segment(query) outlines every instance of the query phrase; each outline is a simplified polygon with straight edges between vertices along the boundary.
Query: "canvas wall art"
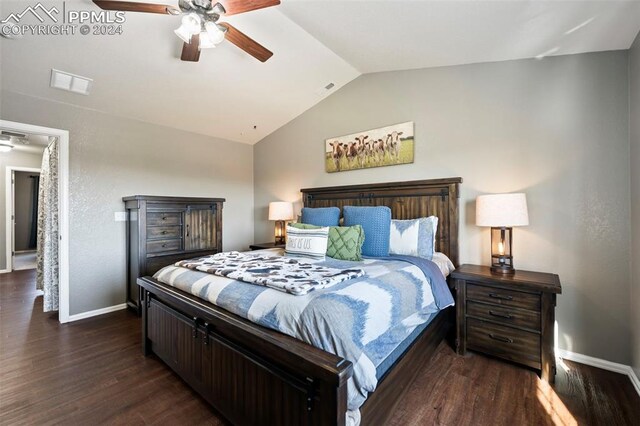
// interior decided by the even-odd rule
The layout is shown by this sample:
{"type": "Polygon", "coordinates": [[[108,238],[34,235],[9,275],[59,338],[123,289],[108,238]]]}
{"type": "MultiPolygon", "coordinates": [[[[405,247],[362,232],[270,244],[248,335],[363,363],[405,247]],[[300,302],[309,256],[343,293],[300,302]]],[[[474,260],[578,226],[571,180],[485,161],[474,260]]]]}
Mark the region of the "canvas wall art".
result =
{"type": "Polygon", "coordinates": [[[338,137],[325,139],[325,159],[326,171],[330,173],[366,168],[405,164],[414,162],[414,122],[407,122],[338,137]]]}

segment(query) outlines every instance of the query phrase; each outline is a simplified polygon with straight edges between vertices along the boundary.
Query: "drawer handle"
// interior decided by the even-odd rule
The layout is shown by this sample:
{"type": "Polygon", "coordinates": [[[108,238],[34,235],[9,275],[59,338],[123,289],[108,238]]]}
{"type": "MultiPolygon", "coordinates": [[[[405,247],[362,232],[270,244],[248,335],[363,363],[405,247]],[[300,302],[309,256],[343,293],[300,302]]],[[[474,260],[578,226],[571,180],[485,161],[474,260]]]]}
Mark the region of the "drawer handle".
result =
{"type": "Polygon", "coordinates": [[[495,335],[491,333],[489,333],[488,336],[492,339],[506,343],[513,343],[513,339],[495,335]]]}
{"type": "Polygon", "coordinates": [[[205,322],[204,325],[204,345],[208,345],[209,343],[209,323],[205,322]]]}
{"type": "Polygon", "coordinates": [[[186,227],[186,235],[188,238],[190,234],[189,229],[189,224],[187,224],[186,227]]]}
{"type": "Polygon", "coordinates": [[[197,317],[193,317],[192,330],[192,336],[195,340],[197,338],[198,330],[198,319],[197,317]]]}
{"type": "Polygon", "coordinates": [[[492,311],[493,310],[489,310],[489,314],[492,316],[508,319],[513,319],[513,316],[510,314],[504,314],[492,311]]]}
{"type": "Polygon", "coordinates": [[[494,293],[490,293],[489,296],[489,297],[502,300],[513,300],[513,297],[511,296],[506,296],[494,293]]]}

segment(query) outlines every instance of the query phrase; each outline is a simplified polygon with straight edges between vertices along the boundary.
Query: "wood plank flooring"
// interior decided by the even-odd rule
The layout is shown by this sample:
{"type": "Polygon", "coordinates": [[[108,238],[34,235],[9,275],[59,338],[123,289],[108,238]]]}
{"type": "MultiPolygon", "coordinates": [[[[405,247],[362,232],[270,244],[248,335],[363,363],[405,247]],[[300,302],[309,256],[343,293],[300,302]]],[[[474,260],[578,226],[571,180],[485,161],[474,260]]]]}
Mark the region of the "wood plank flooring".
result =
{"type": "MultiPolygon", "coordinates": [[[[58,324],[56,315],[42,313],[42,299],[35,290],[35,271],[20,271],[0,276],[0,425],[76,424],[169,425],[220,425],[225,424],[207,404],[155,357],[143,358],[140,347],[140,320],[128,311],[121,311],[65,325],[58,324]]],[[[626,376],[566,361],[563,366],[559,364],[556,384],[552,387],[540,380],[534,372],[473,353],[459,358],[444,341],[429,366],[416,373],[418,377],[390,420],[390,425],[542,425],[549,424],[640,425],[640,399],[626,376]]]]}

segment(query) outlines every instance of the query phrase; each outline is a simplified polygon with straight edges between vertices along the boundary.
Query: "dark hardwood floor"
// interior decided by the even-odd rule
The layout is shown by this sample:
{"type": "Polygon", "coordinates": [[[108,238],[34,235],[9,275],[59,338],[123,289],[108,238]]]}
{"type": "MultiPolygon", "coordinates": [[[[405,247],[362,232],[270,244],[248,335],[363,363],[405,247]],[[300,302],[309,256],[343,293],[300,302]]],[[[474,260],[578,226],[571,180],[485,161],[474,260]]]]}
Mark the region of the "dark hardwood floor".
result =
{"type": "MultiPolygon", "coordinates": [[[[155,357],[145,358],[140,354],[140,320],[126,310],[60,326],[55,315],[42,313],[42,299],[35,290],[33,270],[0,275],[0,424],[106,424],[219,425],[224,424],[210,407],[155,357]]],[[[473,353],[460,357],[443,341],[430,365],[419,372],[405,399],[399,404],[390,423],[396,425],[542,425],[547,424],[640,425],[640,399],[627,377],[572,362],[559,363],[556,384],[552,387],[540,380],[534,372],[473,353]]]]}

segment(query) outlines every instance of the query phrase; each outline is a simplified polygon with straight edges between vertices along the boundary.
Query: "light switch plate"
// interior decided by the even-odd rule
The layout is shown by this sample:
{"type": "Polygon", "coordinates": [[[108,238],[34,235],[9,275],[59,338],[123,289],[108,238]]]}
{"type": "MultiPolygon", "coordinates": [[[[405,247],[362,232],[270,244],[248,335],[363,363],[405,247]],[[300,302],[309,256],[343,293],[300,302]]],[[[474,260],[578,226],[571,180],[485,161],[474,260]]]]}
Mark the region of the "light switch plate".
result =
{"type": "Polygon", "coordinates": [[[123,222],[127,220],[127,212],[115,212],[115,221],[118,222],[123,222]]]}

